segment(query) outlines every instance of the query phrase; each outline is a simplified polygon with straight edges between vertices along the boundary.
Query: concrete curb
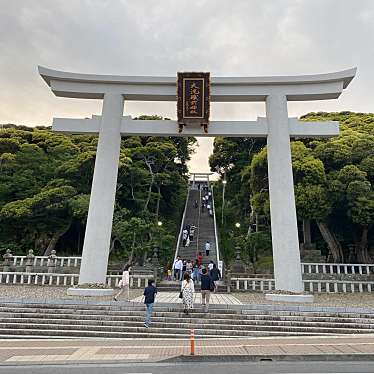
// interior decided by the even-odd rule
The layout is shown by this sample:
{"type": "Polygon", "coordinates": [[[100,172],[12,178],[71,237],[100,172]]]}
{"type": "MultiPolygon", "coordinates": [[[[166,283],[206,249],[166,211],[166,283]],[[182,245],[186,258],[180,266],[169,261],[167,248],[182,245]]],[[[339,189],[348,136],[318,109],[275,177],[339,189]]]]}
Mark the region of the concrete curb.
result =
{"type": "Polygon", "coordinates": [[[182,355],[160,361],[160,362],[169,363],[196,362],[243,362],[290,361],[367,361],[374,361],[374,354],[316,354],[304,355],[306,354],[296,355],[291,354],[289,355],[196,355],[192,356],[188,355],[182,355]]]}
{"type": "Polygon", "coordinates": [[[361,361],[370,362],[374,360],[374,354],[315,354],[307,355],[302,355],[210,355],[194,356],[182,355],[165,359],[154,357],[153,359],[139,360],[101,360],[57,361],[53,361],[37,362],[33,361],[27,362],[0,362],[0,367],[19,367],[29,366],[62,367],[68,365],[99,365],[112,364],[116,365],[136,363],[137,364],[150,364],[154,363],[177,364],[199,363],[230,362],[277,362],[281,361],[286,362],[314,361],[333,362],[357,362],[361,361]]]}
{"type": "MultiPolygon", "coordinates": [[[[374,314],[374,308],[346,307],[333,307],[311,306],[280,305],[258,304],[242,304],[238,305],[218,304],[211,304],[210,309],[232,310],[244,313],[247,310],[277,311],[312,312],[343,313],[366,314],[374,314]]],[[[118,306],[122,307],[129,306],[138,306],[143,304],[141,303],[133,302],[89,300],[65,299],[54,299],[32,298],[18,298],[0,297],[0,303],[19,304],[35,304],[58,305],[86,305],[109,306],[118,306]]],[[[174,308],[179,305],[182,309],[182,305],[178,303],[156,303],[154,306],[174,308]]]]}

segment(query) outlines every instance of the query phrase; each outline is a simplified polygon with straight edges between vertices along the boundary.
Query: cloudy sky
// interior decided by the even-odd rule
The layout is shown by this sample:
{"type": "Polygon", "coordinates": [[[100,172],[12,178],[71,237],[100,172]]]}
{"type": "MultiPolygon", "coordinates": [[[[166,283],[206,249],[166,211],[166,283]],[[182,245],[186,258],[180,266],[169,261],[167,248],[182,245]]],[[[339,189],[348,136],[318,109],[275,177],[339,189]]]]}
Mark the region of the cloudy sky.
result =
{"type": "MultiPolygon", "coordinates": [[[[0,0],[0,123],[11,123],[31,125],[50,125],[53,117],[87,117],[101,112],[101,101],[55,98],[37,73],[37,64],[65,71],[126,75],[162,75],[175,76],[177,71],[209,71],[215,76],[292,75],[330,72],[358,66],[358,75],[339,100],[315,102],[293,103],[289,105],[290,116],[298,116],[309,111],[333,111],[346,110],[367,112],[374,111],[373,89],[374,83],[374,0],[154,0],[0,0]]],[[[264,103],[237,104],[212,104],[212,119],[232,120],[251,119],[264,114],[264,103]]],[[[157,114],[175,118],[176,114],[175,103],[150,103],[130,102],[125,105],[125,113],[135,116],[141,114],[157,114]]],[[[191,164],[191,171],[204,171],[208,169],[207,158],[212,149],[211,140],[203,138],[191,164]]]]}

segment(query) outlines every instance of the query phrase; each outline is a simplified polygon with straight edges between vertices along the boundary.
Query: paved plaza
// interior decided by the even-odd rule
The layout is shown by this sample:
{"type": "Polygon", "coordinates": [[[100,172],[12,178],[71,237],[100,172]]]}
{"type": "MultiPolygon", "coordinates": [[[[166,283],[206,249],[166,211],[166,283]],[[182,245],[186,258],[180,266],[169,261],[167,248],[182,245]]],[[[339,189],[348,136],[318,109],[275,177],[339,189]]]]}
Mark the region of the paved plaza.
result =
{"type": "MultiPolygon", "coordinates": [[[[229,294],[219,294],[211,293],[210,298],[210,304],[227,305],[238,305],[242,304],[240,300],[233,296],[229,294]]],[[[160,292],[156,298],[156,303],[182,303],[182,301],[179,297],[179,293],[173,292],[160,292]]],[[[196,292],[198,293],[194,293],[194,304],[201,304],[201,292],[196,292]]],[[[143,302],[143,296],[139,296],[131,300],[134,302],[143,302]]]]}
{"type": "MultiPolygon", "coordinates": [[[[128,339],[108,340],[104,339],[94,340],[73,340],[49,339],[47,340],[0,340],[0,365],[23,363],[74,363],[97,362],[156,362],[190,355],[190,341],[185,339],[128,339]]],[[[201,339],[195,341],[195,355],[202,357],[208,356],[223,357],[233,356],[251,359],[263,356],[270,357],[316,356],[324,355],[341,359],[348,359],[347,356],[362,357],[369,355],[374,355],[374,335],[361,337],[356,336],[344,337],[313,337],[291,338],[257,338],[235,339],[201,339]]]]}

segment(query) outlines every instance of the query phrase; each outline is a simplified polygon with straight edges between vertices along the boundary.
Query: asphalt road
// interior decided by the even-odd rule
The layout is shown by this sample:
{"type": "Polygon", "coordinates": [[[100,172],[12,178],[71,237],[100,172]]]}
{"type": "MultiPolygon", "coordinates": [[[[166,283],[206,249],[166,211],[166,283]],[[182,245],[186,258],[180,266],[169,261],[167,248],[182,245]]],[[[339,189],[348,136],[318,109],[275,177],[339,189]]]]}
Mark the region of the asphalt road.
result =
{"type": "Polygon", "coordinates": [[[147,364],[96,364],[66,365],[34,365],[0,366],[0,374],[69,374],[152,374],[205,374],[209,373],[220,374],[254,374],[277,373],[370,373],[374,372],[373,362],[341,362],[253,362],[245,363],[241,362],[219,363],[199,363],[157,364],[153,363],[147,364]]]}

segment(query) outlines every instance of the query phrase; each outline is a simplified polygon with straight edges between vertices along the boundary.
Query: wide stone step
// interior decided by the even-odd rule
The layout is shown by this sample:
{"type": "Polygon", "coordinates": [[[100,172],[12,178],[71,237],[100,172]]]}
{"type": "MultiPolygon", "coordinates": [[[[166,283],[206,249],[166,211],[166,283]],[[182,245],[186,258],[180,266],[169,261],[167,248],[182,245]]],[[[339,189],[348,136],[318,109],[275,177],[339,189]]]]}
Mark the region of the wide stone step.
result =
{"type": "MultiPolygon", "coordinates": [[[[32,307],[0,307],[0,316],[2,312],[31,312],[44,313],[44,314],[73,312],[76,314],[92,314],[93,312],[104,315],[113,314],[138,314],[145,311],[145,305],[141,304],[135,308],[115,307],[108,309],[98,309],[82,308],[78,307],[68,308],[64,306],[55,306],[54,308],[32,307]]],[[[182,304],[178,304],[178,307],[174,307],[170,308],[154,307],[154,314],[158,314],[167,316],[173,314],[179,316],[183,315],[183,308],[182,304]]],[[[223,316],[240,315],[240,313],[236,313],[231,310],[225,309],[217,309],[211,308],[211,315],[223,316]]],[[[202,308],[196,308],[189,314],[200,318],[204,316],[202,308]]]]}
{"type": "MultiPolygon", "coordinates": [[[[51,337],[65,339],[92,337],[93,338],[153,338],[172,339],[179,338],[188,339],[189,335],[179,335],[164,333],[159,333],[153,332],[151,328],[150,328],[143,332],[132,333],[126,332],[122,333],[118,332],[104,332],[92,331],[70,330],[67,331],[58,329],[59,330],[45,330],[31,329],[27,330],[27,334],[22,330],[0,328],[0,338],[10,338],[14,339],[18,337],[20,339],[29,338],[39,339],[43,337],[47,339],[51,337]]],[[[260,337],[273,336],[306,336],[321,335],[319,334],[307,333],[307,334],[296,332],[286,332],[288,333],[280,332],[258,331],[253,331],[250,336],[256,336],[260,337]]],[[[199,332],[195,334],[195,339],[213,339],[222,338],[222,335],[206,335],[199,332]]],[[[236,336],[230,335],[231,338],[236,336]]]]}
{"type": "MultiPolygon", "coordinates": [[[[265,315],[261,314],[257,315],[227,314],[203,313],[192,312],[188,317],[180,310],[179,312],[155,312],[153,315],[155,320],[162,322],[168,322],[192,321],[197,320],[201,322],[207,323],[211,322],[217,324],[250,324],[252,320],[257,324],[283,324],[292,323],[294,324],[303,323],[319,325],[324,324],[331,326],[341,327],[345,326],[356,327],[364,327],[373,329],[374,325],[374,318],[352,318],[330,317],[313,317],[296,315],[292,316],[265,315]]],[[[57,309],[47,312],[43,310],[13,309],[9,308],[7,312],[4,311],[0,312],[0,319],[9,318],[57,318],[99,320],[109,320],[122,321],[142,319],[145,313],[144,309],[135,311],[113,311],[101,313],[97,311],[81,310],[81,311],[57,309]]]]}
{"type": "MultiPolygon", "coordinates": [[[[143,304],[121,305],[114,304],[105,306],[80,304],[15,304],[0,304],[0,312],[17,312],[60,313],[73,313],[124,315],[132,315],[140,312],[144,313],[145,308],[143,304]]],[[[213,318],[240,318],[256,316],[256,318],[285,318],[289,317],[302,318],[330,318],[334,319],[338,318],[351,319],[355,320],[360,319],[374,320],[374,314],[364,313],[355,313],[308,311],[282,311],[250,309],[241,310],[235,309],[236,310],[222,308],[218,305],[210,306],[209,315],[213,318]]],[[[183,316],[181,303],[173,307],[163,306],[154,305],[154,315],[169,316],[183,316]]],[[[203,311],[201,306],[199,305],[189,314],[198,318],[203,318],[207,315],[203,311]]]]}
{"type": "MultiPolygon", "coordinates": [[[[201,323],[226,324],[278,324],[284,324],[289,323],[296,324],[303,323],[319,325],[326,324],[330,326],[339,327],[348,326],[352,328],[374,328],[374,319],[348,318],[318,317],[287,316],[285,317],[279,316],[255,315],[251,316],[239,315],[234,315],[229,318],[222,316],[212,315],[208,313],[198,317],[194,316],[188,317],[183,314],[175,315],[160,316],[159,313],[155,313],[152,318],[156,322],[163,322],[178,323],[182,321],[188,323],[194,323],[196,320],[201,323]]],[[[85,314],[71,313],[49,313],[13,312],[4,312],[0,313],[0,320],[11,319],[9,318],[26,319],[60,319],[83,320],[97,320],[122,322],[131,321],[143,321],[145,312],[138,312],[131,314],[125,314],[121,313],[109,315],[107,313],[103,314],[83,313],[85,314]]]]}
{"type": "MultiPolygon", "coordinates": [[[[216,329],[218,325],[225,330],[256,329],[260,326],[264,329],[270,329],[271,327],[280,328],[296,327],[333,329],[337,332],[348,329],[363,333],[369,333],[373,332],[374,324],[366,324],[319,322],[272,321],[256,320],[249,320],[231,321],[218,321],[210,319],[184,319],[152,318],[152,326],[162,328],[183,328],[187,329],[191,328],[198,329],[216,329]]],[[[94,319],[86,318],[74,318],[70,316],[66,318],[54,318],[50,316],[38,317],[33,316],[28,318],[22,317],[0,317],[0,323],[7,323],[34,324],[60,324],[81,325],[104,326],[113,328],[124,327],[142,327],[144,320],[144,316],[138,316],[121,320],[102,317],[94,319]]]]}
{"type": "MultiPolygon", "coordinates": [[[[118,310],[122,308],[126,309],[130,309],[137,310],[144,309],[144,305],[140,304],[138,305],[134,304],[129,306],[119,305],[113,302],[113,304],[109,305],[100,305],[100,303],[94,304],[80,304],[60,303],[62,304],[50,302],[52,303],[0,303],[0,313],[2,309],[17,308],[27,308],[48,310],[51,309],[60,309],[97,310],[107,311],[114,310],[118,310]]],[[[169,307],[159,307],[169,311],[169,307]]]]}
{"type": "MultiPolygon", "coordinates": [[[[141,316],[143,318],[145,314],[145,311],[140,312],[136,312],[132,311],[126,313],[122,312],[118,313],[95,314],[87,313],[67,313],[62,311],[53,313],[48,313],[40,311],[36,313],[28,313],[23,311],[21,312],[14,312],[4,313],[0,314],[0,320],[4,318],[12,317],[17,318],[33,318],[34,314],[35,315],[39,316],[44,315],[40,318],[68,318],[73,315],[76,316],[73,318],[86,319],[84,318],[93,319],[100,319],[104,318],[114,319],[119,321],[134,318],[141,316]]],[[[171,318],[177,319],[180,321],[187,319],[186,315],[182,312],[178,313],[159,313],[155,312],[157,313],[153,313],[153,317],[167,320],[171,318]]],[[[192,320],[198,321],[202,321],[206,319],[207,314],[205,315],[201,313],[201,314],[190,315],[188,318],[192,320]]],[[[236,318],[230,319],[231,322],[245,320],[243,319],[237,318],[237,315],[236,318]]],[[[213,314],[210,318],[217,321],[223,319],[218,317],[216,318],[213,314]]]]}
{"type": "MultiPolygon", "coordinates": [[[[81,316],[92,316],[98,318],[102,317],[119,318],[126,318],[134,316],[144,315],[145,311],[144,309],[140,311],[113,311],[102,313],[88,311],[86,310],[82,311],[64,310],[58,309],[50,311],[44,311],[41,309],[32,310],[24,309],[18,309],[16,310],[10,309],[6,312],[1,312],[0,317],[15,316],[26,316],[26,317],[34,315],[43,316],[49,316],[58,318],[61,316],[69,316],[73,315],[78,317],[81,316]]],[[[213,313],[194,312],[189,314],[189,318],[200,319],[204,319],[211,318],[215,320],[224,319],[232,321],[234,319],[247,319],[247,317],[239,314],[221,314],[217,315],[213,313]]],[[[179,311],[171,312],[159,312],[155,311],[153,314],[154,317],[167,318],[186,318],[186,317],[181,308],[179,311]]]]}
{"type": "Polygon", "coordinates": [[[181,250],[179,255],[182,259],[191,260],[195,260],[196,258],[196,252],[197,252],[196,248],[194,249],[189,251],[185,251],[181,250]]]}
{"type": "MultiPolygon", "coordinates": [[[[153,323],[149,329],[147,329],[139,324],[139,326],[107,326],[97,325],[93,326],[88,324],[81,324],[77,325],[67,324],[58,324],[54,323],[44,324],[40,323],[34,324],[8,323],[0,322],[0,329],[8,329],[21,330],[24,334],[26,330],[38,328],[39,332],[43,330],[62,330],[67,331],[71,330],[76,331],[78,327],[81,332],[85,331],[104,332],[126,332],[141,333],[149,330],[151,332],[179,336],[189,336],[191,327],[153,327],[153,323]]],[[[264,331],[273,333],[284,332],[291,332],[307,334],[311,333],[314,334],[363,334],[369,331],[362,329],[339,329],[290,326],[285,327],[263,326],[252,325],[246,327],[246,329],[237,330],[228,328],[222,329],[194,328],[195,333],[201,335],[232,336],[251,336],[253,332],[264,331]]]]}
{"type": "Polygon", "coordinates": [[[247,315],[249,320],[256,319],[260,319],[266,321],[294,321],[313,322],[342,323],[367,324],[374,324],[374,318],[348,318],[338,317],[314,316],[286,315],[266,315],[262,314],[258,315],[254,314],[252,315],[247,315]]]}
{"type": "MultiPolygon", "coordinates": [[[[13,304],[0,304],[0,313],[4,312],[15,313],[53,313],[62,314],[66,313],[85,314],[125,315],[136,315],[140,313],[144,313],[145,308],[143,304],[121,305],[116,304],[104,306],[97,305],[43,304],[13,304]]],[[[275,311],[252,309],[241,310],[223,309],[217,306],[210,306],[209,315],[213,318],[226,318],[233,319],[250,318],[283,319],[291,317],[297,319],[311,318],[320,319],[328,318],[337,320],[336,318],[354,321],[358,319],[363,319],[370,321],[374,321],[374,314],[364,313],[343,313],[321,312],[317,311],[313,312],[295,311],[275,311]]],[[[174,307],[160,306],[156,304],[154,308],[154,315],[165,317],[179,317],[183,316],[181,303],[174,307]]],[[[190,315],[197,318],[204,318],[207,316],[203,312],[200,305],[192,311],[190,315]]]]}
{"type": "Polygon", "coordinates": [[[151,327],[147,330],[143,325],[145,314],[145,308],[143,304],[119,304],[113,303],[108,305],[98,304],[53,304],[33,303],[23,304],[2,302],[0,306],[0,337],[18,336],[89,337],[103,338],[120,337],[154,337],[167,338],[178,337],[187,338],[193,328],[197,337],[238,337],[257,336],[328,335],[364,334],[373,333],[374,329],[374,314],[368,313],[359,314],[312,311],[280,311],[250,308],[242,310],[241,308],[216,305],[210,307],[209,313],[204,313],[200,305],[193,309],[189,315],[185,315],[182,310],[182,305],[167,306],[155,304],[151,327]]]}
{"type": "Polygon", "coordinates": [[[243,309],[241,313],[246,315],[261,314],[265,315],[286,316],[299,316],[322,317],[330,317],[337,318],[335,317],[350,318],[367,318],[371,319],[374,318],[374,313],[358,313],[340,312],[318,311],[295,311],[281,310],[247,309],[243,309]]]}
{"type": "Polygon", "coordinates": [[[40,339],[42,337],[48,338],[53,337],[69,339],[74,338],[121,338],[155,338],[172,339],[177,336],[174,334],[160,333],[156,333],[148,331],[134,333],[130,332],[126,332],[96,331],[92,331],[72,330],[52,329],[48,330],[34,329],[29,329],[26,331],[16,329],[2,328],[0,326],[0,338],[5,337],[10,338],[8,337],[16,338],[18,334],[22,338],[36,338],[40,339]]]}

